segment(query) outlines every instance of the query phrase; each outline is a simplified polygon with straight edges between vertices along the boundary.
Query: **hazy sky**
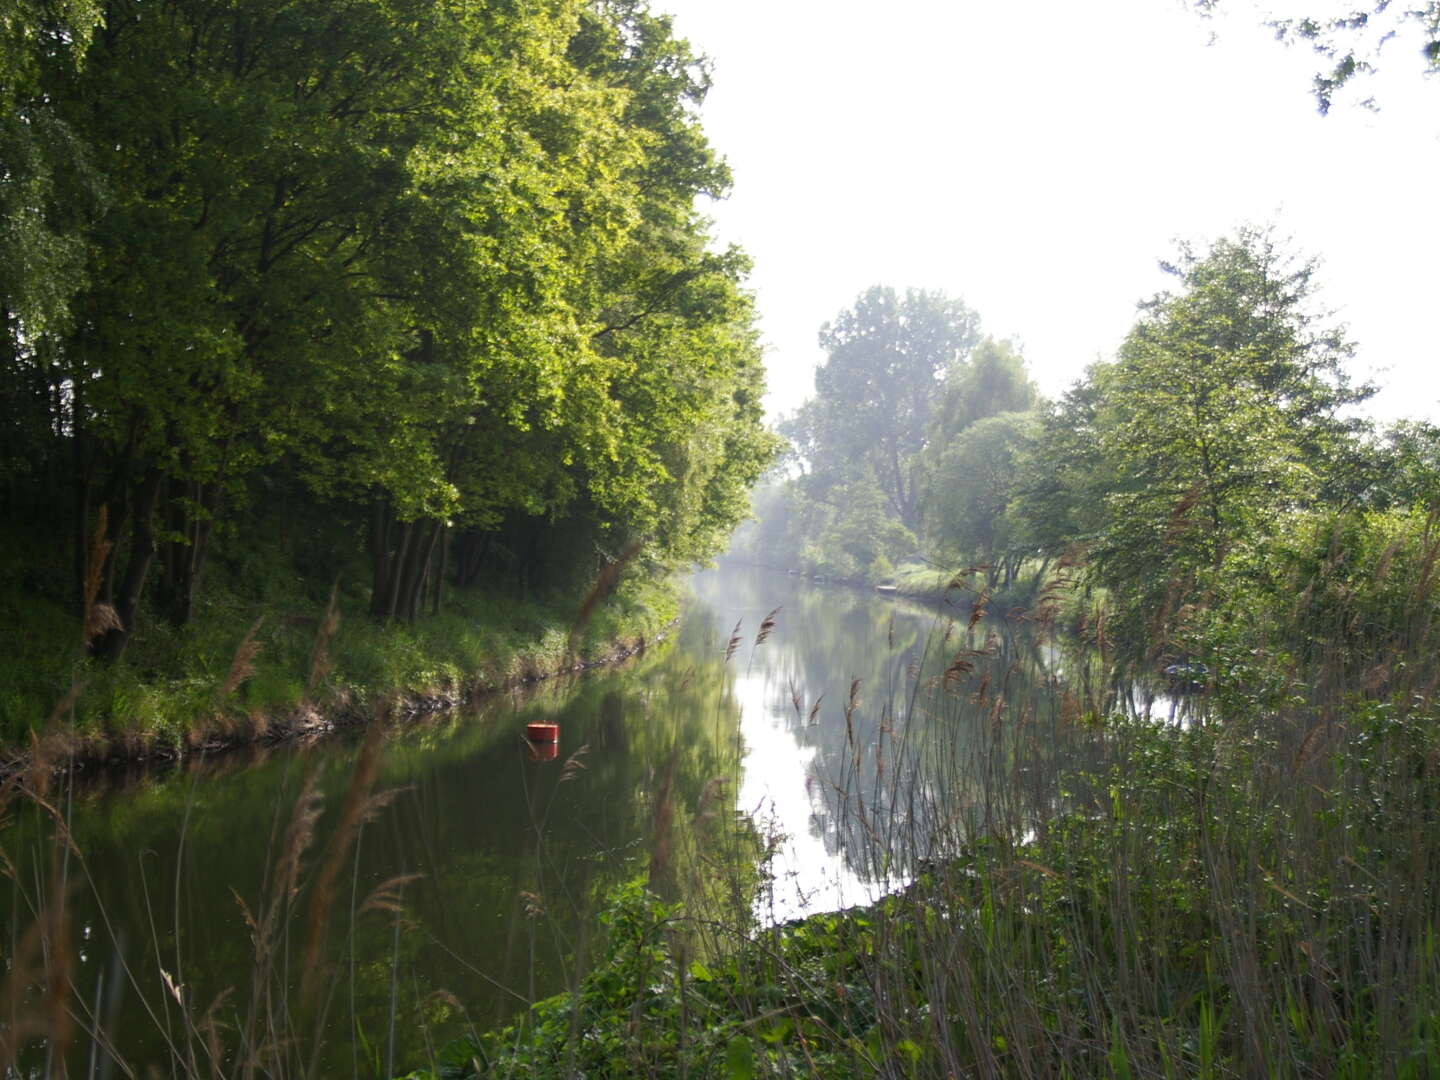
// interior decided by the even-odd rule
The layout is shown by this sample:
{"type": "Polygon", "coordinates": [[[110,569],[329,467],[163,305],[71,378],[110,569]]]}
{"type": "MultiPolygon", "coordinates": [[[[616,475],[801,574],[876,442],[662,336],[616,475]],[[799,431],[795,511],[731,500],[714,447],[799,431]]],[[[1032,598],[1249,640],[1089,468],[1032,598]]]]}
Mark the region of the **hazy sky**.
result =
{"type": "Polygon", "coordinates": [[[938,289],[967,300],[993,336],[1018,338],[1043,390],[1058,395],[1095,356],[1108,356],[1135,319],[1135,303],[1166,284],[1156,265],[1182,237],[1203,243],[1244,223],[1274,223],[1302,252],[1323,258],[1324,297],[1361,347],[1355,371],[1383,384],[1375,415],[1440,418],[1436,309],[1440,294],[1440,80],[1421,78],[1419,57],[1405,41],[1386,46],[1382,76],[1365,87],[1380,97],[1380,113],[1340,106],[1321,118],[1308,89],[1318,61],[1308,50],[1279,46],[1241,2],[1226,20],[1202,21],[1177,0],[1034,1],[924,0],[652,0],[653,8],[675,14],[677,32],[713,59],[715,85],[704,111],[705,129],[736,174],[733,196],[713,209],[719,239],[743,244],[756,262],[753,278],[767,344],[772,410],[791,410],[813,391],[817,328],[873,283],[938,289]]]}

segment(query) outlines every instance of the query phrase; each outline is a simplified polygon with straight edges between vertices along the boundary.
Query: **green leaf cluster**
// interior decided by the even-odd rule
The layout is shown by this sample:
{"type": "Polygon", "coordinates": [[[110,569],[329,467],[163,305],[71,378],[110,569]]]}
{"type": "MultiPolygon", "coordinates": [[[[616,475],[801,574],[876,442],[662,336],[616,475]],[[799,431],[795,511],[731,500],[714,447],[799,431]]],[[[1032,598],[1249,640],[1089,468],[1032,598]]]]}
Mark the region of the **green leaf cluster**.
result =
{"type": "Polygon", "coordinates": [[[697,117],[709,71],[663,19],[636,2],[363,0],[338,9],[326,0],[113,0],[95,12],[75,4],[66,17],[94,35],[61,33],[44,4],[6,24],[0,91],[45,107],[0,129],[0,145],[31,164],[0,185],[0,221],[8,255],[0,291],[10,328],[4,381],[27,390],[4,399],[6,499],[69,534],[83,565],[103,506],[112,548],[102,593],[123,624],[98,648],[116,656],[143,602],[185,622],[212,539],[283,500],[303,499],[353,521],[372,562],[378,615],[411,615],[467,573],[447,558],[453,539],[462,563],[539,579],[587,577],[629,543],[660,564],[708,557],[746,510],[746,492],[775,451],[759,420],[763,375],[743,252],[713,250],[695,199],[725,192],[729,173],[707,144],[697,117]],[[555,530],[592,548],[547,553],[537,539],[555,530]],[[104,206],[72,198],[84,165],[104,206]]]}

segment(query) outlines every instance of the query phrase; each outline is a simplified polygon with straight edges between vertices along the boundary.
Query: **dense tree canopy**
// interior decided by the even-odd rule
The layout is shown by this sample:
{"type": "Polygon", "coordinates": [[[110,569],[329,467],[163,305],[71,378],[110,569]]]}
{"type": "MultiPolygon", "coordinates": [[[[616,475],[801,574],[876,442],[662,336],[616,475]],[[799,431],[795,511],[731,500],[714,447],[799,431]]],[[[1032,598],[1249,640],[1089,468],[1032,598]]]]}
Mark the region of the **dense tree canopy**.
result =
{"type": "Polygon", "coordinates": [[[80,570],[102,509],[112,550],[102,592],[118,619],[99,649],[118,656],[146,596],[175,623],[187,621],[214,533],[238,515],[274,513],[277,500],[304,499],[362,527],[373,569],[375,614],[414,616],[426,596],[438,605],[446,573],[469,579],[499,558],[531,577],[556,557],[582,575],[631,542],[661,561],[705,558],[744,511],[745,491],[774,451],[760,424],[762,372],[741,253],[711,250],[695,196],[723,194],[729,179],[695,119],[709,75],[668,23],[636,2],[361,0],[338,9],[327,0],[108,0],[100,9],[29,7],[5,26],[0,79],[11,119],[40,102],[47,122],[21,121],[22,133],[59,132],[25,175],[11,169],[0,189],[7,341],[5,409],[5,495],[9,508],[68,525],[80,570]],[[90,202],[54,197],[61,175],[73,189],[83,178],[97,193],[90,202]],[[45,272],[8,275],[14,251],[45,272]],[[571,543],[550,552],[542,538],[558,527],[571,543]],[[62,31],[61,16],[95,34],[62,31]]]}
{"type": "Polygon", "coordinates": [[[1354,451],[1344,408],[1369,396],[1369,388],[1351,386],[1342,366],[1352,349],[1342,334],[1310,309],[1315,264],[1291,259],[1267,232],[1246,229],[1200,253],[1184,248],[1170,268],[1179,286],[1150,300],[1113,361],[1099,362],[1051,412],[1037,461],[1054,464],[1038,472],[1023,499],[1032,537],[1056,547],[1084,544],[1092,579],[1110,589],[1117,604],[1143,625],[1165,620],[1213,586],[1227,559],[1238,547],[1263,543],[1285,516],[1328,497],[1339,459],[1354,451]]]}
{"type": "Polygon", "coordinates": [[[816,370],[816,396],[810,410],[817,456],[838,474],[842,469],[851,479],[866,471],[883,493],[894,513],[908,529],[919,525],[919,497],[916,472],[917,456],[925,444],[927,427],[945,379],[958,369],[978,339],[978,318],[962,301],[913,288],[901,297],[893,289],[877,286],[868,290],[820,331],[819,339],[829,358],[816,370]]]}
{"type": "Polygon", "coordinates": [[[1037,393],[1016,345],[980,337],[978,316],[961,301],[918,289],[903,294],[877,285],[820,331],[829,358],[816,371],[816,396],[778,427],[791,445],[782,467],[794,475],[779,479],[760,506],[760,525],[741,543],[760,557],[850,579],[888,579],[895,563],[921,556],[934,559],[969,558],[989,564],[997,579],[1010,579],[1022,554],[1010,542],[1020,525],[1008,512],[1031,439],[1037,393]]]}

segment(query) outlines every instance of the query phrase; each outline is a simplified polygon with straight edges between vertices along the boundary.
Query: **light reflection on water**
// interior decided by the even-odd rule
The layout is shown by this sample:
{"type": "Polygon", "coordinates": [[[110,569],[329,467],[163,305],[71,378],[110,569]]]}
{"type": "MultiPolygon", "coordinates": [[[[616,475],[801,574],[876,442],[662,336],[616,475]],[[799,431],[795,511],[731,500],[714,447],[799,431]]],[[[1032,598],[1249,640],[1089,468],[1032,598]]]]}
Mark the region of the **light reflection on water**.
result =
{"type": "Polygon", "coordinates": [[[910,753],[906,734],[912,721],[921,729],[931,723],[926,694],[915,695],[931,682],[955,631],[956,608],[936,608],[841,585],[818,586],[774,571],[723,571],[698,574],[693,582],[699,609],[709,613],[722,648],[738,618],[742,645],[731,662],[729,692],[738,716],[743,761],[736,809],[750,816],[769,843],[771,888],[758,899],[755,912],[763,921],[777,921],[869,902],[905,883],[904,863],[876,868],[877,854],[918,855],[906,830],[909,807],[900,804],[912,789],[926,799],[935,793],[895,783],[896,758],[910,753]],[[899,841],[887,852],[874,843],[862,816],[874,827],[890,828],[899,841]],[[763,618],[778,606],[775,629],[764,645],[754,646],[754,635],[763,618]],[[848,709],[851,686],[858,681],[856,707],[848,709]]]}
{"type": "MultiPolygon", "coordinates": [[[[396,1057],[405,1061],[470,1025],[492,1027],[566,984],[573,952],[595,926],[613,887],[640,874],[672,898],[692,904],[725,873],[744,881],[755,844],[747,832],[724,851],[726,816],[706,812],[713,795],[735,780],[735,805],[770,841],[769,888],[755,906],[767,922],[871,901],[902,883],[917,859],[931,856],[934,815],[961,805],[989,814],[974,768],[992,768],[982,783],[1002,787],[1024,773],[987,751],[970,698],[981,679],[1013,703],[1007,717],[1041,713],[1054,656],[1024,624],[998,621],[971,628],[958,608],[935,609],[840,586],[817,586],[774,572],[721,570],[695,575],[693,599],[671,643],[630,665],[395,730],[387,735],[377,787],[396,793],[390,807],[362,832],[347,890],[367,891],[399,875],[417,875],[404,893],[405,935],[375,914],[351,921],[349,892],[336,904],[332,961],[359,975],[338,983],[326,1069],[348,1071],[352,1029],[380,1031],[390,1006],[390,970],[404,971],[408,986],[447,990],[466,1010],[402,1026],[396,1057]],[[532,761],[521,738],[529,721],[559,722],[562,736],[555,761],[532,761]],[[930,694],[946,662],[968,648],[977,662],[970,684],[946,696],[930,694]],[[950,770],[905,787],[893,778],[938,745],[950,770]],[[776,626],[763,645],[754,643],[762,619],[777,606],[776,626]],[[739,619],[741,644],[727,663],[726,642],[739,619]],[[669,870],[657,875],[655,854],[669,852],[669,870]],[[895,860],[877,867],[876,852],[895,860]]],[[[276,833],[290,817],[303,777],[313,776],[325,810],[317,835],[330,830],[353,771],[359,744],[353,736],[261,752],[247,766],[239,756],[77,794],[73,833],[96,887],[75,891],[72,924],[89,929],[76,969],[88,986],[129,964],[137,980],[116,996],[105,1024],[132,1063],[166,1060],[165,1040],[149,1018],[168,1000],[158,973],[183,957],[188,991],[202,1004],[249,986],[252,949],[234,897],[260,902],[276,833]]],[[[44,815],[24,814],[0,838],[0,849],[44,854],[44,815]]],[[[8,925],[24,926],[23,897],[15,891],[0,902],[8,925]]]]}
{"type": "Polygon", "coordinates": [[[767,921],[781,921],[821,911],[832,910],[877,898],[874,890],[848,863],[829,824],[830,811],[819,787],[829,782],[817,767],[817,747],[800,743],[796,718],[788,701],[778,702],[768,673],[740,674],[731,687],[738,706],[743,753],[737,808],[751,817],[770,847],[773,887],[757,901],[757,915],[767,921]]]}

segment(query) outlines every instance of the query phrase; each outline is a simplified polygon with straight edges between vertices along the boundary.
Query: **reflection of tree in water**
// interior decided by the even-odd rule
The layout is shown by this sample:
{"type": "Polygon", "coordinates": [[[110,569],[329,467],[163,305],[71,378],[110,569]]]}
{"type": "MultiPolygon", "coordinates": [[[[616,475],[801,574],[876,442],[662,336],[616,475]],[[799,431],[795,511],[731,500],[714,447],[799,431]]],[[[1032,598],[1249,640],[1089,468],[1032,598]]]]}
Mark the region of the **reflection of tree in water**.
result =
{"type": "MultiPolygon", "coordinates": [[[[754,833],[737,833],[731,809],[737,768],[734,709],[726,706],[724,663],[719,653],[666,648],[621,671],[597,673],[527,698],[491,699],[473,713],[397,732],[386,744],[378,788],[401,790],[391,805],[365,828],[336,898],[327,941],[339,973],[329,1005],[331,1031],[326,1071],[351,1072],[350,1050],[359,1029],[372,1044],[385,1037],[395,968],[401,976],[398,1061],[418,1061],[427,1038],[438,1044],[473,1023],[482,1028],[501,1022],[529,1000],[559,991],[585,956],[598,905],[613,887],[647,869],[662,817],[667,858],[655,884],[697,912],[718,900],[716,883],[727,878],[745,883],[755,860],[754,833]],[[404,886],[401,935],[390,912],[350,916],[376,886],[401,874],[419,875],[404,886]],[[521,735],[527,720],[558,720],[562,739],[558,761],[532,762],[521,735]]],[[[132,1061],[165,1061],[168,1052],[148,1013],[164,1007],[157,966],[174,973],[176,949],[183,949],[185,988],[203,1008],[228,986],[248,998],[249,940],[231,889],[254,909],[276,834],[287,822],[304,770],[314,767],[324,808],[308,863],[318,862],[352,771],[355,744],[338,738],[301,752],[283,751],[254,768],[193,784],[180,772],[131,789],[122,800],[82,799],[74,833],[100,895],[77,891],[71,916],[93,932],[78,972],[90,985],[116,965],[106,917],[125,941],[125,958],[140,975],[139,988],[123,988],[109,1026],[132,1061]]],[[[32,812],[2,837],[10,854],[40,851],[41,816],[32,812]]],[[[13,895],[0,899],[11,926],[18,925],[13,895]]]]}
{"type": "Polygon", "coordinates": [[[805,788],[813,810],[808,827],[832,856],[841,856],[860,878],[872,881],[904,875],[916,859],[934,855],[963,828],[971,832],[998,832],[1054,808],[1024,805],[1029,792],[1043,790],[1039,777],[1054,766],[1065,698],[1049,669],[1051,650],[1036,626],[1022,618],[983,618],[972,625],[968,608],[951,605],[933,607],[844,588],[818,587],[779,573],[724,573],[703,577],[699,587],[718,624],[733,624],[734,612],[783,607],[775,634],[751,661],[764,674],[766,706],[772,716],[782,717],[800,745],[815,748],[805,788]],[[853,706],[850,691],[858,679],[853,706]]]}

